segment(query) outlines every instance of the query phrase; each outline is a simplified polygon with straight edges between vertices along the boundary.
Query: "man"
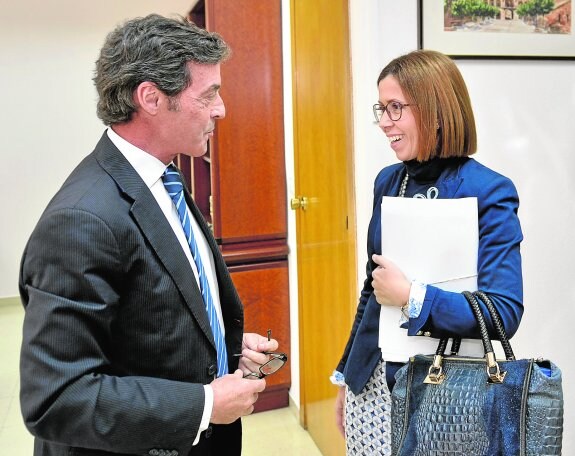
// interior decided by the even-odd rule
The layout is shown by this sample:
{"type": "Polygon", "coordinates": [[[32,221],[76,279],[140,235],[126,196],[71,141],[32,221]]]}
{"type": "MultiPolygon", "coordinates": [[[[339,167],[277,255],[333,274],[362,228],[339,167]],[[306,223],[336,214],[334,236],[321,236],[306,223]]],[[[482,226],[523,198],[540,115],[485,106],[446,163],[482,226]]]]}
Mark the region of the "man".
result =
{"type": "Polygon", "coordinates": [[[74,170],[42,214],[23,255],[19,287],[26,311],[21,356],[21,406],[26,425],[35,438],[34,455],[232,455],[241,453],[241,416],[251,413],[257,396],[265,387],[265,380],[242,378],[268,360],[264,351],[277,350],[277,342],[255,334],[243,334],[243,308],[213,237],[188,193],[177,201],[169,185],[179,185],[179,172],[169,166],[178,153],[196,157],[204,154],[216,120],[225,117],[225,107],[220,95],[220,66],[230,51],[219,35],[203,30],[188,22],[152,15],[128,21],[109,34],[96,64],[95,81],[99,96],[98,115],[108,127],[94,150],[74,170]]]}

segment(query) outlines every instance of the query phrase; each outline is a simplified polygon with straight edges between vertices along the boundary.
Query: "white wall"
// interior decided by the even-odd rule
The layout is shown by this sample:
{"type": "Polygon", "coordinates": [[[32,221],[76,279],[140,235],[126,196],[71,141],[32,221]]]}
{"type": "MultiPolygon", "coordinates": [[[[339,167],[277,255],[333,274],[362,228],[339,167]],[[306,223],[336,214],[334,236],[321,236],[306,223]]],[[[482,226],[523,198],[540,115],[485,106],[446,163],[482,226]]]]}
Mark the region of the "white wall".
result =
{"type": "MultiPolygon", "coordinates": [[[[572,327],[575,321],[575,241],[572,234],[575,216],[575,61],[456,60],[467,83],[474,108],[478,130],[478,151],[475,158],[512,179],[516,185],[521,199],[520,216],[525,239],[522,245],[525,299],[525,312],[520,329],[512,341],[516,355],[522,357],[548,357],[557,363],[563,370],[565,401],[565,421],[564,454],[575,454],[575,369],[571,363],[570,348],[574,340],[572,327]]],[[[350,2],[351,12],[355,121],[355,137],[358,250],[358,287],[362,284],[365,261],[365,235],[371,211],[372,189],[371,182],[380,168],[396,160],[383,135],[372,122],[371,106],[377,99],[376,79],[380,71],[390,59],[417,47],[417,0],[355,0],[350,2]]]]}
{"type": "Polygon", "coordinates": [[[95,112],[96,93],[92,81],[95,60],[107,33],[125,19],[154,12],[166,15],[186,14],[196,0],[133,0],[127,1],[101,0],[88,4],[72,0],[54,0],[49,2],[33,0],[3,2],[0,18],[0,79],[3,107],[0,111],[0,151],[2,163],[0,170],[0,213],[3,219],[0,240],[0,297],[16,296],[19,261],[26,242],[43,209],[69,173],[81,159],[91,151],[104,129],[95,112]]]}
{"type": "MultiPolygon", "coordinates": [[[[293,121],[292,86],[291,33],[290,10],[290,0],[282,0],[282,26],[284,105],[285,156],[286,164],[286,183],[287,207],[290,208],[290,199],[296,195],[295,188],[294,153],[293,121]]],[[[293,404],[299,408],[300,400],[299,338],[298,303],[297,249],[296,212],[288,209],[288,241],[289,253],[288,257],[289,275],[290,319],[290,352],[291,386],[289,395],[293,404]]]]}

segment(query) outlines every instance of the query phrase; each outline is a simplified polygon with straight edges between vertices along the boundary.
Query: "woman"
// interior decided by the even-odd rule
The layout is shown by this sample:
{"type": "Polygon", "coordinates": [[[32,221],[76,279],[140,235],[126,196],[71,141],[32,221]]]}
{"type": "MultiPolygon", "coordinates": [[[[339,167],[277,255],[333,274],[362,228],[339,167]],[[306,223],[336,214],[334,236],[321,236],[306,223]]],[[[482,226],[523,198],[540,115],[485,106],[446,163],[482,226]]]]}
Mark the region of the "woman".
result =
{"type": "MultiPolygon", "coordinates": [[[[523,312],[520,246],[522,235],[517,213],[519,202],[515,187],[510,180],[469,158],[476,150],[476,132],[473,112],[465,83],[457,67],[451,59],[439,52],[420,50],[396,58],[383,69],[378,79],[379,101],[374,106],[374,114],[400,163],[384,168],[375,179],[373,214],[369,225],[366,276],[351,334],[332,381],[340,386],[336,403],[337,424],[346,439],[348,455],[390,454],[390,391],[394,383],[394,375],[403,363],[382,361],[378,340],[380,306],[395,306],[404,317],[401,326],[407,329],[407,336],[436,338],[447,333],[465,338],[478,338],[479,334],[473,314],[463,294],[443,290],[435,286],[408,280],[401,268],[381,255],[381,220],[380,207],[383,196],[455,198],[477,197],[479,224],[478,270],[477,287],[489,295],[501,315],[507,333],[510,337],[516,332],[523,312]]],[[[493,335],[490,319],[487,326],[493,335]]],[[[420,229],[425,236],[425,226],[420,229]]]]}

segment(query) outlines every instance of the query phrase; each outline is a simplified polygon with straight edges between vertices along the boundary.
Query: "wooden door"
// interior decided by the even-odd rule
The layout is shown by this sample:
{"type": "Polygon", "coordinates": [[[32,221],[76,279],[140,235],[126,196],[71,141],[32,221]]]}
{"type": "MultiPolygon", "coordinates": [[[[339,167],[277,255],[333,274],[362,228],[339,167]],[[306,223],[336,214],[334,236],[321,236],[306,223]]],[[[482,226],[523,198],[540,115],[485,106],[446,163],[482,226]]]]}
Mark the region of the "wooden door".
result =
{"type": "Polygon", "coordinates": [[[301,420],[324,455],[344,455],[344,441],[335,427],[334,403],[337,387],[330,383],[329,377],[339,360],[349,333],[357,299],[355,243],[351,101],[351,76],[348,31],[348,0],[291,0],[292,35],[295,169],[296,197],[305,197],[303,208],[296,209],[299,305],[300,352],[301,420]]]}

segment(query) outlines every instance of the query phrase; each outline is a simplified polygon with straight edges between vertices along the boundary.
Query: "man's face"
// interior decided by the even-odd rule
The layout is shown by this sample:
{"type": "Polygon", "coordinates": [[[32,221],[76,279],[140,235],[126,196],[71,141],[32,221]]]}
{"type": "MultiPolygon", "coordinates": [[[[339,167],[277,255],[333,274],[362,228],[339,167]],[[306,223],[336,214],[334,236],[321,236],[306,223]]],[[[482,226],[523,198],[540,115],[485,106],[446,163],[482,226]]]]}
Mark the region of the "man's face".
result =
{"type": "Polygon", "coordinates": [[[212,137],[216,119],[225,118],[225,107],[219,91],[221,85],[220,64],[206,65],[189,63],[188,67],[192,77],[192,84],[187,88],[176,98],[170,99],[169,103],[165,104],[159,119],[161,123],[161,135],[168,150],[176,154],[182,154],[194,157],[200,157],[206,153],[208,140],[212,137]]]}

